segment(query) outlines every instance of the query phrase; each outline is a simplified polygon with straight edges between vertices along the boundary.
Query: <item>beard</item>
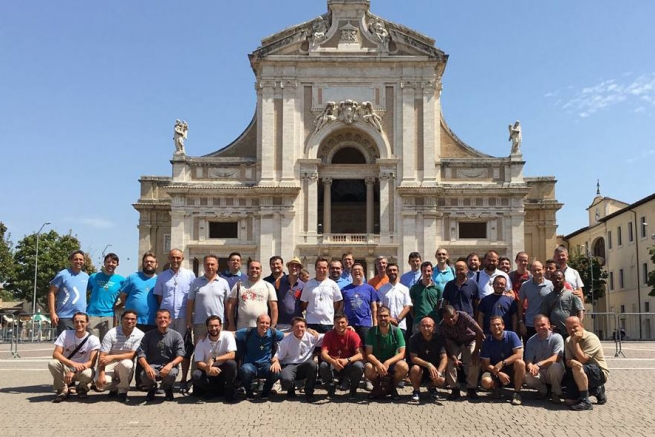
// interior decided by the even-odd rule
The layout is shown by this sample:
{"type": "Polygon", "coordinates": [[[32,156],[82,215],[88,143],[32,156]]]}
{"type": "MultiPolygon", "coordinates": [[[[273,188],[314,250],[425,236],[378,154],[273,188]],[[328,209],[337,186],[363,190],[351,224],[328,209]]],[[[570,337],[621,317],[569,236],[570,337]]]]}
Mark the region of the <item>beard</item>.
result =
{"type": "Polygon", "coordinates": [[[156,269],[154,268],[143,267],[142,269],[143,273],[148,274],[146,275],[151,275],[155,273],[156,271],[156,269]]]}

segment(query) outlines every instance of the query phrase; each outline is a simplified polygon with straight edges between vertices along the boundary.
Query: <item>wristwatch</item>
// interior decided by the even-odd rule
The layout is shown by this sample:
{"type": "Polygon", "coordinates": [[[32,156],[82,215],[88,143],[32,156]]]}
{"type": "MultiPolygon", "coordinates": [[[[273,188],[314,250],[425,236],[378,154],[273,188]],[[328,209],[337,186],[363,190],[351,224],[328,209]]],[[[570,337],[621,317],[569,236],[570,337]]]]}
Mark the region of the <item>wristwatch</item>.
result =
{"type": "Polygon", "coordinates": [[[351,357],[348,357],[347,360],[348,363],[352,362],[351,361],[351,357]]]}

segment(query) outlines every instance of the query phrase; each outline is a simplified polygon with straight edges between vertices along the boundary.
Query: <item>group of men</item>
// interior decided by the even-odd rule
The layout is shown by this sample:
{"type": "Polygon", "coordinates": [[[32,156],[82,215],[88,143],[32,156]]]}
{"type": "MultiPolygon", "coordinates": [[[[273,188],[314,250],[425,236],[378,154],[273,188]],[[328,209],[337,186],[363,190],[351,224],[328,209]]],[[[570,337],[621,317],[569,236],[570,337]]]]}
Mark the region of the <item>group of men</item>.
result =
{"type": "Polygon", "coordinates": [[[73,389],[82,399],[93,386],[124,403],[134,374],[137,386],[147,390],[146,401],[152,401],[160,389],[168,401],[174,398],[173,387],[179,376],[181,393],[189,393],[189,372],[194,393],[200,400],[222,394],[227,402],[235,402],[239,382],[247,399],[254,397],[254,388],[261,379],[260,397],[267,400],[278,380],[291,399],[301,385],[306,399],[312,402],[319,377],[331,398],[339,387],[355,399],[360,382],[376,397],[399,398],[397,388],[407,382],[412,384],[412,401],[420,401],[420,385],[427,384],[429,396],[438,399],[438,388],[450,388],[449,400],[461,397],[459,379],[466,380],[466,396],[474,401],[479,386],[498,395],[500,387],[513,385],[512,404],[522,404],[520,392],[525,383],[558,404],[563,398],[576,410],[593,408],[589,400],[590,387],[599,404],[605,403],[604,384],[609,374],[597,336],[583,329],[582,282],[578,273],[567,265],[568,254],[565,248],[557,247],[552,260],[530,262],[527,252],[516,254],[516,271],[500,270],[498,253],[489,250],[481,260],[476,253],[451,265],[446,248],[438,248],[434,265],[415,251],[407,259],[411,270],[401,275],[399,266],[382,256],[375,259],[375,275],[367,282],[364,267],[348,252],[338,259],[317,258],[314,278],[302,280],[303,263],[296,257],[285,264],[279,255],[269,259],[271,274],[263,278],[262,263],[251,260],[243,274],[240,253],[229,254],[227,270],[219,272],[219,258],[210,254],[203,259],[204,274],[198,277],[183,267],[183,252],[174,248],[168,255],[168,267],[157,276],[157,258],[150,252],[142,257],[142,269],[126,278],[114,273],[120,261],[114,253],[106,255],[102,270],[90,277],[83,272],[84,254],[79,250],[70,255],[70,268],[61,271],[51,283],[47,306],[60,334],[50,366],[58,403],[68,398],[73,389]],[[123,310],[119,324],[113,328],[114,311],[123,310]]]}

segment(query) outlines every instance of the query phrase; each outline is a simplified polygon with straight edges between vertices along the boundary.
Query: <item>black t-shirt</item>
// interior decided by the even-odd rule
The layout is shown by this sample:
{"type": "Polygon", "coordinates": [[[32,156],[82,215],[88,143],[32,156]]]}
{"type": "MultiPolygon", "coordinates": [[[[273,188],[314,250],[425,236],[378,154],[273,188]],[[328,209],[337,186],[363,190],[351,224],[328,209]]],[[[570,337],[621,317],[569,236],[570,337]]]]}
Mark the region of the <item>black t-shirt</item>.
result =
{"type": "Polygon", "coordinates": [[[410,337],[410,354],[416,354],[421,359],[431,363],[437,366],[441,359],[441,354],[446,354],[445,341],[439,333],[434,333],[429,341],[425,339],[422,333],[418,332],[410,337]]]}

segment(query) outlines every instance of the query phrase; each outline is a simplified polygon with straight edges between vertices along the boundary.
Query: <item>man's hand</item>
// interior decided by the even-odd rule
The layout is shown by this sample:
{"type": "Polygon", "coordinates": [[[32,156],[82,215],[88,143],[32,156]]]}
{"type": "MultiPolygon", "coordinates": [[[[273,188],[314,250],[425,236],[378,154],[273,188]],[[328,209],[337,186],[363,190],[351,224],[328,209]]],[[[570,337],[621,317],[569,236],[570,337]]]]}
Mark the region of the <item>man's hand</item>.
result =
{"type": "Polygon", "coordinates": [[[270,367],[270,371],[273,373],[278,373],[281,371],[281,367],[279,361],[276,361],[272,363],[270,367]]]}
{"type": "Polygon", "coordinates": [[[69,371],[65,373],[65,376],[64,381],[67,385],[72,383],[75,373],[70,371],[69,371]]]}
{"type": "Polygon", "coordinates": [[[510,378],[507,374],[502,372],[498,372],[497,375],[498,378],[503,385],[508,385],[510,382],[510,378]]]}
{"type": "Polygon", "coordinates": [[[221,372],[221,370],[219,367],[215,367],[213,366],[208,368],[206,373],[208,376],[212,376],[214,377],[218,376],[221,372]]]}
{"type": "Polygon", "coordinates": [[[157,375],[154,369],[149,365],[147,365],[146,369],[145,367],[145,372],[147,376],[147,377],[153,381],[155,381],[157,375]]]}
{"type": "Polygon", "coordinates": [[[429,363],[428,368],[429,373],[431,381],[436,381],[439,377],[439,373],[437,369],[433,364],[429,363]]]}
{"type": "Polygon", "coordinates": [[[105,367],[115,360],[115,357],[110,355],[105,355],[104,357],[100,358],[99,363],[101,366],[105,367]]]}
{"type": "Polygon", "coordinates": [[[536,377],[539,373],[540,369],[536,364],[529,363],[527,366],[528,373],[531,375],[536,377]]]}
{"type": "Polygon", "coordinates": [[[495,369],[499,374],[502,369],[503,369],[504,365],[504,361],[500,361],[495,365],[494,366],[495,369]]]}
{"type": "Polygon", "coordinates": [[[105,386],[106,382],[106,375],[104,371],[100,371],[96,380],[96,385],[98,389],[102,389],[105,386]]]}
{"type": "Polygon", "coordinates": [[[456,357],[450,357],[451,362],[452,362],[454,367],[458,367],[464,363],[461,361],[456,357]]]}
{"type": "Polygon", "coordinates": [[[377,370],[378,375],[382,376],[386,376],[388,372],[388,366],[385,366],[385,364],[380,362],[375,366],[376,372],[377,370]]]}
{"type": "Polygon", "coordinates": [[[567,362],[568,366],[574,369],[583,367],[583,364],[578,361],[574,359],[567,360],[567,362]]]}
{"type": "Polygon", "coordinates": [[[317,339],[318,339],[319,335],[320,335],[319,332],[313,329],[309,328],[307,328],[307,332],[311,335],[317,339]]]}
{"type": "Polygon", "coordinates": [[[53,312],[51,315],[51,326],[55,327],[58,325],[59,319],[59,318],[56,312],[53,312]]]}
{"type": "Polygon", "coordinates": [[[167,376],[170,372],[171,371],[173,366],[169,363],[160,369],[160,376],[163,378],[167,376]]]}
{"type": "Polygon", "coordinates": [[[73,367],[76,371],[81,373],[82,372],[87,369],[86,365],[81,363],[74,363],[73,367]]]}
{"type": "Polygon", "coordinates": [[[390,317],[389,322],[395,326],[399,326],[398,325],[399,322],[398,322],[397,318],[393,317],[390,317]]]}
{"type": "Polygon", "coordinates": [[[335,370],[339,371],[343,370],[346,364],[347,364],[347,360],[343,359],[335,359],[331,366],[333,366],[335,370]]]}
{"type": "Polygon", "coordinates": [[[572,340],[573,341],[577,343],[578,342],[581,340],[582,340],[583,336],[584,333],[582,329],[581,329],[574,331],[570,336],[572,340]]]}

